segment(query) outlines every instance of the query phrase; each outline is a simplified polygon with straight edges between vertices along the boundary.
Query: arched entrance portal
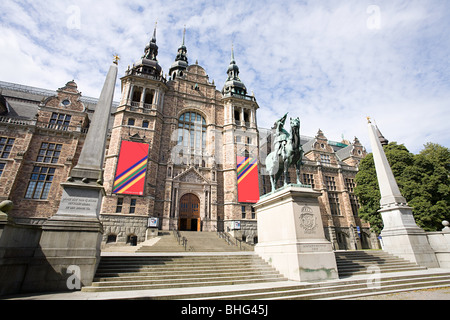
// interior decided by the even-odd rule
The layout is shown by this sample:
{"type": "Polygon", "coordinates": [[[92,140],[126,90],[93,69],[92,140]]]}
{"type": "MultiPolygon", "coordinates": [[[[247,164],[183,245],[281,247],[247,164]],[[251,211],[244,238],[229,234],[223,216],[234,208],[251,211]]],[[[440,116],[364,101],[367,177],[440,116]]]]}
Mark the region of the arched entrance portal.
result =
{"type": "Polygon", "coordinates": [[[199,198],[195,195],[189,193],[182,196],[180,200],[179,219],[179,231],[200,231],[200,202],[199,198]]]}

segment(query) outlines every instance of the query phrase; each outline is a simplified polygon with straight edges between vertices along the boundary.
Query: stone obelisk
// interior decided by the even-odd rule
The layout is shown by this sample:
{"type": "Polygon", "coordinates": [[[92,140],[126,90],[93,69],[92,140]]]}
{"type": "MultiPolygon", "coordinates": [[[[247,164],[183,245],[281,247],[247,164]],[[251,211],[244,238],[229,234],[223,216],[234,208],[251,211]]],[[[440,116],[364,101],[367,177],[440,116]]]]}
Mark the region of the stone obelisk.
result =
{"type": "Polygon", "coordinates": [[[103,164],[108,128],[118,69],[118,57],[116,56],[114,62],[109,69],[83,146],[77,164],[71,171],[68,180],[61,184],[63,191],[58,212],[43,224],[39,250],[35,254],[35,258],[24,284],[24,291],[36,290],[41,291],[55,291],[79,289],[83,286],[91,285],[100,257],[100,248],[103,230],[99,217],[102,198],[105,193],[102,183],[103,164]]]}
{"type": "Polygon", "coordinates": [[[412,213],[412,208],[407,205],[406,199],[402,196],[385,154],[377,133],[377,129],[368,118],[368,123],[369,135],[377,176],[381,196],[380,203],[380,211],[384,226],[381,234],[385,251],[423,266],[432,267],[438,267],[438,263],[434,252],[429,243],[424,230],[417,226],[412,213]]]}

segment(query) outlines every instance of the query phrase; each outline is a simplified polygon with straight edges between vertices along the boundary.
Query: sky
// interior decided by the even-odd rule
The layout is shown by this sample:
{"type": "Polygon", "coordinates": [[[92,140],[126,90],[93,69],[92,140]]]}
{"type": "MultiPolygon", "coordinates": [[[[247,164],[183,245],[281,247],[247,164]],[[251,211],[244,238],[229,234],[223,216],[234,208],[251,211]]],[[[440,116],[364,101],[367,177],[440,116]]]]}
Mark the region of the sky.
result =
{"type": "Polygon", "coordinates": [[[126,69],[141,57],[157,23],[158,61],[166,74],[175,58],[185,25],[189,64],[199,63],[221,91],[226,80],[232,44],[242,80],[250,93],[254,93],[259,106],[257,120],[260,127],[270,128],[276,120],[288,112],[291,117],[301,117],[301,135],[315,136],[320,128],[329,140],[340,141],[344,138],[351,141],[357,137],[370,153],[366,116],[370,116],[388,140],[403,144],[413,153],[418,153],[428,141],[450,147],[450,0],[360,0],[270,1],[266,0],[190,1],[153,0],[83,1],[19,1],[1,0],[0,5],[0,80],[54,90],[73,79],[84,96],[99,97],[108,70],[116,53],[121,57],[114,101],[120,99],[120,80],[126,69]]]}

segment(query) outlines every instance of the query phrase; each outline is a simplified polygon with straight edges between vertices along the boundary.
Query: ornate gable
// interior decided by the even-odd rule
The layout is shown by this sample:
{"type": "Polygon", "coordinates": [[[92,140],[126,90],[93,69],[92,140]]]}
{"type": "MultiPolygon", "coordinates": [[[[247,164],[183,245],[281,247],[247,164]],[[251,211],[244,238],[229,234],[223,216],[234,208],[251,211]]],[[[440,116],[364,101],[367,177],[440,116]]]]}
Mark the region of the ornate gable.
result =
{"type": "Polygon", "coordinates": [[[191,167],[174,177],[174,181],[184,182],[198,184],[210,184],[210,183],[195,167],[191,167]]]}

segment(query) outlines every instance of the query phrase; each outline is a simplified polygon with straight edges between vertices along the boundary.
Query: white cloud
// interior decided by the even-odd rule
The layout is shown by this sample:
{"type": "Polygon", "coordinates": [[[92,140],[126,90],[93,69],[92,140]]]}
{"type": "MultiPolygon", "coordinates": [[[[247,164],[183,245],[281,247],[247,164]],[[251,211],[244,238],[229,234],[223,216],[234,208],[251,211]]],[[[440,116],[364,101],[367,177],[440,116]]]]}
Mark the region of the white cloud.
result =
{"type": "MultiPolygon", "coordinates": [[[[158,19],[157,42],[159,49],[158,59],[165,72],[170,68],[181,40],[183,25],[187,26],[186,42],[190,64],[199,61],[221,91],[230,57],[231,42],[234,43],[236,60],[240,68],[240,75],[250,92],[254,92],[260,107],[258,114],[259,126],[270,127],[276,118],[289,111],[292,116],[300,116],[302,123],[302,134],[312,136],[321,128],[330,140],[340,140],[342,134],[351,141],[356,135],[369,150],[365,117],[371,115],[387,139],[405,144],[412,152],[418,152],[424,143],[431,141],[450,147],[450,138],[447,133],[450,120],[447,110],[449,105],[450,42],[448,38],[449,20],[445,14],[450,11],[450,4],[438,0],[418,1],[375,1],[379,12],[379,29],[368,29],[368,19],[378,18],[366,10],[373,1],[283,1],[283,3],[270,1],[134,1],[3,1],[0,16],[0,60],[1,80],[21,83],[55,90],[69,80],[75,79],[84,95],[95,97],[99,95],[109,65],[115,52],[120,53],[119,75],[123,75],[126,68],[140,57],[153,31],[154,23],[158,19]],[[79,7],[79,28],[67,28],[76,16],[79,7]]],[[[120,84],[114,99],[119,100],[120,84]]]]}

